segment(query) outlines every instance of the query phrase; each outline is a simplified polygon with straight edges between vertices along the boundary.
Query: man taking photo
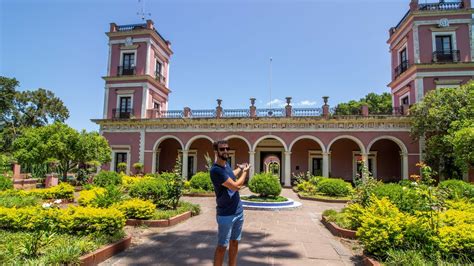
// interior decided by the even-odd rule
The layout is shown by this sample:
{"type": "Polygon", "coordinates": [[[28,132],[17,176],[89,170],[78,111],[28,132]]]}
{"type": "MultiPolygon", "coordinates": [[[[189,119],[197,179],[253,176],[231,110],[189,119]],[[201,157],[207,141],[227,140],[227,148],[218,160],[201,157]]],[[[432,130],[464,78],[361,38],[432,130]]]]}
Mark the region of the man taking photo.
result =
{"type": "Polygon", "coordinates": [[[240,199],[239,190],[243,185],[245,181],[251,166],[248,163],[239,165],[237,169],[233,170],[227,162],[229,155],[229,146],[227,140],[220,140],[213,143],[213,147],[216,159],[210,171],[211,179],[213,183],[216,196],[216,218],[218,226],[218,242],[214,257],[214,265],[222,266],[227,247],[229,244],[229,265],[233,266],[237,264],[238,242],[241,238],[243,223],[244,219],[242,203],[240,199]],[[238,180],[235,176],[239,176],[238,180]]]}

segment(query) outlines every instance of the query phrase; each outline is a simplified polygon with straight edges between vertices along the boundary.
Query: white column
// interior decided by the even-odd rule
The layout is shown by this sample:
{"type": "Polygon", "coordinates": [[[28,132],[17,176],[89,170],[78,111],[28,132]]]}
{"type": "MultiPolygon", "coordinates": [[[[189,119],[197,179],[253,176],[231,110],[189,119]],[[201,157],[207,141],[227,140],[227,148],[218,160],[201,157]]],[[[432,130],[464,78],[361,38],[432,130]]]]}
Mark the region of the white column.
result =
{"type": "Polygon", "coordinates": [[[252,178],[255,173],[255,151],[249,151],[249,163],[251,166],[251,168],[249,170],[249,179],[252,178]]]}
{"type": "Polygon", "coordinates": [[[139,161],[140,163],[144,163],[145,147],[145,129],[142,129],[140,132],[139,152],[139,161]]]}
{"type": "Polygon", "coordinates": [[[143,92],[142,95],[141,118],[146,118],[147,116],[147,110],[149,99],[148,88],[147,84],[144,84],[142,88],[143,92]]]}
{"type": "Polygon", "coordinates": [[[322,155],[323,155],[322,164],[322,175],[325,177],[329,177],[329,157],[330,153],[328,152],[323,152],[322,155]]]}
{"type": "Polygon", "coordinates": [[[368,170],[368,154],[366,153],[362,153],[361,156],[364,163],[364,168],[365,166],[368,170]]]}
{"type": "Polygon", "coordinates": [[[285,156],[285,159],[284,174],[285,172],[284,181],[285,186],[290,187],[291,185],[291,151],[286,151],[284,152],[285,156]]]}
{"type": "Polygon", "coordinates": [[[182,161],[182,175],[183,179],[187,180],[188,170],[188,150],[183,150],[182,153],[183,158],[182,161]]]}
{"type": "Polygon", "coordinates": [[[403,168],[402,177],[404,179],[408,179],[408,154],[406,153],[401,153],[402,157],[402,170],[403,168]]]}
{"type": "Polygon", "coordinates": [[[422,100],[424,96],[424,89],[423,78],[421,77],[415,79],[415,102],[418,102],[422,100]]]}
{"type": "Polygon", "coordinates": [[[151,61],[150,54],[151,48],[151,44],[149,40],[147,43],[147,48],[146,46],[147,51],[146,55],[145,70],[145,74],[150,75],[151,75],[149,70],[150,66],[149,68],[151,61]]]}
{"type": "Polygon", "coordinates": [[[109,118],[107,117],[108,115],[108,104],[109,88],[107,84],[104,89],[105,90],[104,93],[104,105],[103,114],[103,118],[105,119],[109,118]]]}

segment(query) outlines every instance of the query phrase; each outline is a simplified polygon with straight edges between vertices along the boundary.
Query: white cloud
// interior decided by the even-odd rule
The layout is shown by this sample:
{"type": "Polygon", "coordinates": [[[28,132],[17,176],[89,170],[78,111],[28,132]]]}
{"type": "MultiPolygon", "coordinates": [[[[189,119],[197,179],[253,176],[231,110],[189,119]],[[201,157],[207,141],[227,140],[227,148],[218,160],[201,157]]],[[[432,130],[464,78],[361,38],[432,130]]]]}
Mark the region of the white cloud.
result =
{"type": "Polygon", "coordinates": [[[304,100],[296,104],[298,106],[314,106],[316,103],[316,101],[304,100]]]}
{"type": "Polygon", "coordinates": [[[286,105],[286,101],[284,101],[280,99],[274,99],[271,101],[266,103],[266,106],[270,106],[271,105],[273,107],[284,107],[286,105]]]}

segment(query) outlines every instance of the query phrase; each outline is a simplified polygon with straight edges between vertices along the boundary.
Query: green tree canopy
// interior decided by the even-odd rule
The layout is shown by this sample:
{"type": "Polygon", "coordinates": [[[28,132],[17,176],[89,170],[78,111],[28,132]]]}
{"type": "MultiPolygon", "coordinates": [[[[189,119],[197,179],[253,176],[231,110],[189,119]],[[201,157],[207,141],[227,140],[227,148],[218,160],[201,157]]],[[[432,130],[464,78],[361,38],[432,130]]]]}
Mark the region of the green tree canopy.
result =
{"type": "Polygon", "coordinates": [[[39,89],[31,91],[16,91],[19,83],[16,79],[0,76],[0,122],[4,124],[0,129],[0,152],[11,152],[12,144],[15,139],[27,128],[43,126],[56,121],[63,122],[69,117],[69,112],[62,101],[57,97],[51,91],[43,89],[39,89]]]}
{"type": "Polygon", "coordinates": [[[470,130],[465,128],[471,128],[474,124],[474,83],[472,82],[457,88],[443,88],[434,90],[427,93],[422,101],[415,104],[410,110],[412,118],[412,126],[411,130],[412,134],[415,138],[426,137],[425,161],[429,164],[439,173],[444,176],[451,177],[461,177],[460,167],[465,168],[469,162],[465,156],[461,154],[472,145],[468,141],[464,142],[463,138],[472,137],[470,130]]]}
{"type": "Polygon", "coordinates": [[[68,172],[81,164],[85,164],[89,162],[97,161],[101,163],[108,163],[111,159],[111,150],[106,140],[96,132],[92,132],[88,133],[84,131],[80,133],[74,129],[60,122],[56,122],[46,126],[26,129],[21,136],[17,138],[13,144],[14,150],[14,156],[21,164],[45,164],[53,161],[58,163],[58,170],[65,179],[68,172]]]}
{"type": "Polygon", "coordinates": [[[373,93],[369,93],[358,101],[352,100],[346,103],[341,103],[336,106],[335,115],[355,115],[360,114],[360,109],[363,104],[367,104],[369,109],[370,114],[392,114],[392,98],[390,93],[384,93],[380,94],[373,93]]]}

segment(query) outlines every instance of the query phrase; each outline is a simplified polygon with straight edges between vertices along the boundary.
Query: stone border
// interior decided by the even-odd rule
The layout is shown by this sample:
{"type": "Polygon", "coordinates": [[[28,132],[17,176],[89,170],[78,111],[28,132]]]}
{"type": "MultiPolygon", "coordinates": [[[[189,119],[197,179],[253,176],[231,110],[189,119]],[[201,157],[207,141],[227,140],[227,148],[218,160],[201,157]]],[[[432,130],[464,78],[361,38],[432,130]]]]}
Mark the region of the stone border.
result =
{"type": "Polygon", "coordinates": [[[373,258],[366,256],[368,255],[363,255],[362,260],[363,265],[366,266],[381,266],[380,262],[376,260],[373,258]]]}
{"type": "Polygon", "coordinates": [[[351,200],[334,199],[329,199],[315,198],[303,196],[301,195],[297,192],[297,194],[300,199],[316,201],[330,203],[346,203],[350,201],[351,200]]]}
{"type": "Polygon", "coordinates": [[[338,236],[344,238],[352,239],[356,239],[356,231],[345,229],[340,227],[336,224],[327,220],[326,216],[322,216],[321,222],[322,222],[326,227],[333,235],[338,236]]]}
{"type": "Polygon", "coordinates": [[[79,258],[80,261],[80,265],[96,265],[119,253],[123,251],[129,247],[131,243],[132,236],[129,235],[122,239],[114,243],[109,244],[94,251],[90,253],[84,255],[79,258]]]}
{"type": "Polygon", "coordinates": [[[127,219],[126,224],[127,225],[131,226],[144,225],[151,227],[167,227],[175,225],[188,219],[191,218],[192,214],[191,211],[188,211],[168,219],[154,220],[147,220],[131,219],[127,219]]]}

